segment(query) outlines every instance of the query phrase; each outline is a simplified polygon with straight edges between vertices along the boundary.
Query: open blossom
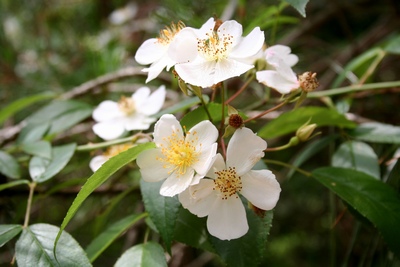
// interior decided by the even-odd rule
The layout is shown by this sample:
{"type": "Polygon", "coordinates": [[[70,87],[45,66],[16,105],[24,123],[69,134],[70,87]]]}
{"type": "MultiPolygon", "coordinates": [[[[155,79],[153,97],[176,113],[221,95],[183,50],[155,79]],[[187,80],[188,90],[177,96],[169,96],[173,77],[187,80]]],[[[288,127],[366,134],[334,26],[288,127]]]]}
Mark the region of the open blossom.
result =
{"type": "Polygon", "coordinates": [[[264,156],[264,151],[267,146],[266,142],[254,134],[249,128],[242,128],[235,131],[228,145],[226,163],[220,154],[216,155],[215,160],[205,178],[200,180],[198,184],[193,185],[179,195],[179,199],[183,206],[196,215],[200,217],[208,216],[207,221],[207,228],[210,234],[222,240],[227,240],[239,238],[247,233],[249,227],[247,221],[245,208],[239,196],[239,193],[258,208],[264,210],[270,210],[274,208],[279,198],[281,188],[274,175],[270,170],[251,170],[254,165],[264,156]]]}
{"type": "Polygon", "coordinates": [[[122,97],[119,102],[108,100],[101,102],[97,108],[93,112],[92,116],[97,123],[92,127],[95,134],[106,140],[110,140],[115,139],[123,135],[125,131],[136,130],[146,130],[157,119],[150,117],[159,111],[164,103],[166,94],[165,86],[161,86],[150,95],[151,90],[147,87],[140,88],[130,97],[122,97]]]}
{"type": "Polygon", "coordinates": [[[146,80],[146,83],[152,80],[158,76],[165,67],[168,70],[175,65],[175,61],[172,60],[168,55],[168,48],[178,32],[185,27],[184,22],[179,22],[176,24],[172,23],[170,27],[166,27],[165,29],[161,30],[158,38],[152,38],[145,41],[138,49],[135,55],[135,59],[138,63],[143,65],[147,65],[151,64],[150,67],[143,69],[144,72],[148,72],[148,76],[146,80]]]}
{"type": "Polygon", "coordinates": [[[259,82],[264,84],[270,87],[275,89],[282,94],[286,94],[291,92],[293,90],[297,89],[300,85],[296,75],[293,71],[291,67],[295,65],[298,61],[298,57],[296,55],[292,54],[290,48],[286,46],[282,45],[275,45],[266,49],[264,53],[267,62],[270,69],[266,70],[259,71],[256,73],[256,77],[259,82]]]}
{"type": "Polygon", "coordinates": [[[242,74],[254,67],[253,62],[253,56],[257,54],[261,49],[264,42],[264,33],[257,27],[245,37],[242,37],[242,25],[233,20],[223,22],[219,27],[212,17],[200,29],[186,28],[180,31],[170,46],[169,51],[170,57],[176,62],[175,69],[181,79],[190,84],[202,87],[209,87],[220,82],[242,74]]]}
{"type": "Polygon", "coordinates": [[[166,179],[162,185],[159,193],[164,196],[173,196],[180,193],[189,187],[189,185],[196,183],[206,174],[216,153],[217,145],[216,140],[218,136],[218,131],[214,125],[209,121],[203,121],[197,124],[184,134],[179,122],[173,115],[165,113],[155,125],[154,136],[154,140],[156,148],[143,151],[137,158],[137,162],[143,179],[148,182],[156,182],[166,179]]]}

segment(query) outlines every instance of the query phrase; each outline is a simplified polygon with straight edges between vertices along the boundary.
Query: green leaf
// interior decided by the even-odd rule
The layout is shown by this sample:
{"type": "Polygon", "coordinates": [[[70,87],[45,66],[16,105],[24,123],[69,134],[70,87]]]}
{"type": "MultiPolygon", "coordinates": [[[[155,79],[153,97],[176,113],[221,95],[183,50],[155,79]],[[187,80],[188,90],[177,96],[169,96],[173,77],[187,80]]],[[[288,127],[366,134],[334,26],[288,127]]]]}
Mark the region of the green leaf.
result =
{"type": "Polygon", "coordinates": [[[359,140],[370,142],[381,143],[385,143],[400,144],[400,127],[376,122],[372,122],[366,123],[361,124],[349,133],[351,136],[359,140]]]}
{"type": "Polygon", "coordinates": [[[53,177],[65,167],[73,155],[76,147],[75,143],[70,144],[61,146],[53,147],[52,151],[52,155],[51,160],[40,157],[35,156],[30,160],[29,167],[29,172],[32,179],[36,182],[40,183],[48,180],[53,177]]]}
{"type": "MultiPolygon", "coordinates": [[[[337,138],[338,138],[338,135],[329,135],[308,143],[303,150],[298,153],[294,158],[292,165],[296,167],[299,167],[305,162],[313,156],[318,153],[337,138]]],[[[296,169],[290,169],[290,170],[287,175],[287,178],[289,178],[294,174],[295,170],[296,169]]]]}
{"type": "Polygon", "coordinates": [[[147,243],[134,246],[124,252],[120,258],[117,261],[114,267],[166,267],[167,265],[166,259],[162,247],[157,243],[151,242],[147,242],[147,243]]]}
{"type": "Polygon", "coordinates": [[[3,107],[0,111],[0,124],[5,121],[5,120],[19,111],[37,102],[51,98],[52,98],[56,95],[54,93],[46,92],[47,93],[42,93],[22,98],[19,99],[10,104],[4,108],[3,107]]]}
{"type": "Polygon", "coordinates": [[[140,182],[141,191],[145,208],[148,213],[150,218],[156,227],[164,241],[167,251],[171,254],[171,244],[173,240],[174,236],[174,230],[179,210],[180,203],[176,197],[165,197],[160,194],[160,187],[164,181],[156,182],[145,182],[142,178],[140,182]]]}
{"type": "Polygon", "coordinates": [[[339,147],[332,157],[332,167],[338,167],[347,168],[357,170],[365,173],[379,180],[381,179],[380,173],[380,169],[379,165],[378,158],[373,149],[367,144],[362,142],[352,141],[347,141],[339,146],[339,147]]]}
{"type": "Polygon", "coordinates": [[[56,259],[53,252],[54,241],[59,231],[59,228],[55,226],[47,224],[34,224],[24,229],[19,239],[16,244],[16,258],[18,266],[41,266],[82,267],[91,266],[91,265],[84,251],[71,235],[64,231],[60,237],[56,252],[56,259]]]}
{"type": "Polygon", "coordinates": [[[288,3],[292,6],[304,17],[306,17],[306,15],[305,8],[309,0],[283,0],[288,3]]]}
{"type": "Polygon", "coordinates": [[[82,204],[91,193],[102,184],[113,174],[123,167],[125,165],[131,162],[136,159],[139,154],[143,151],[147,149],[154,148],[155,144],[151,142],[135,146],[111,158],[107,161],[91,176],[88,179],[79,192],[77,196],[74,200],[67,213],[64,219],[60,228],[60,231],[56,239],[55,243],[57,243],[62,230],[64,230],[67,225],[82,204]]]}
{"type": "Polygon", "coordinates": [[[15,224],[11,225],[0,225],[0,247],[1,247],[17,235],[22,231],[22,226],[20,225],[15,224]]]}
{"type": "Polygon", "coordinates": [[[13,178],[15,179],[20,178],[20,168],[18,162],[9,154],[5,152],[0,150],[0,173],[4,174],[6,177],[13,178]]]}
{"type": "Polygon", "coordinates": [[[400,231],[397,229],[400,221],[400,196],[392,187],[364,173],[355,170],[331,167],[325,167],[314,170],[311,175],[321,183],[335,193],[362,215],[368,219],[380,232],[391,250],[399,257],[400,255],[400,231]]]}
{"type": "Polygon", "coordinates": [[[321,107],[302,107],[289,112],[287,112],[282,114],[277,118],[268,123],[258,131],[258,135],[263,138],[272,138],[284,135],[289,133],[294,132],[311,118],[310,124],[315,123],[319,126],[336,126],[342,128],[353,128],[357,125],[353,122],[348,120],[344,115],[339,113],[335,110],[321,107]]]}
{"type": "MultiPolygon", "coordinates": [[[[185,126],[188,130],[198,123],[204,120],[209,120],[209,118],[205,109],[204,106],[201,106],[188,113],[182,118],[180,122],[182,126],[185,126]]],[[[218,103],[210,103],[206,105],[208,112],[209,112],[212,119],[212,122],[216,122],[221,121],[222,109],[222,105],[218,103]]],[[[224,117],[227,116],[227,108],[225,108],[224,113],[224,117]]]]}
{"type": "Polygon", "coordinates": [[[52,151],[50,142],[42,140],[41,141],[37,141],[32,143],[26,143],[21,146],[21,149],[25,152],[29,154],[48,159],[51,159],[52,155],[52,151]]]}
{"type": "Polygon", "coordinates": [[[124,218],[114,223],[98,236],[90,243],[86,249],[86,252],[90,261],[93,262],[106,248],[110,246],[112,242],[116,240],[122,233],[128,229],[134,224],[147,215],[143,213],[138,215],[134,214],[124,218]]]}
{"type": "Polygon", "coordinates": [[[48,134],[52,135],[53,134],[61,132],[71,127],[82,120],[90,116],[92,112],[92,107],[86,103],[70,100],[65,101],[54,101],[33,114],[27,118],[28,123],[38,125],[48,123],[50,123],[50,128],[48,134]]]}
{"type": "Polygon", "coordinates": [[[263,218],[258,217],[253,211],[246,207],[246,211],[249,227],[249,231],[243,237],[229,241],[225,240],[220,240],[217,238],[211,236],[211,240],[216,252],[228,266],[233,267],[237,266],[239,267],[244,266],[249,267],[254,266],[258,266],[260,262],[265,254],[266,244],[267,239],[270,229],[273,216],[273,212],[268,210],[263,218]]]}
{"type": "Polygon", "coordinates": [[[8,183],[2,184],[0,186],[0,191],[4,190],[8,188],[9,188],[23,184],[29,184],[29,181],[27,180],[16,180],[8,183]]]}
{"type": "Polygon", "coordinates": [[[22,144],[27,144],[32,143],[38,141],[44,137],[50,126],[50,122],[45,122],[41,124],[35,124],[31,123],[26,125],[21,131],[17,139],[17,143],[22,144]]]}
{"type": "Polygon", "coordinates": [[[175,240],[193,247],[214,252],[214,249],[208,239],[208,234],[206,228],[206,217],[200,218],[190,212],[181,206],[176,223],[174,237],[175,240]]]}
{"type": "Polygon", "coordinates": [[[389,41],[385,47],[384,50],[387,52],[399,55],[400,53],[400,35],[397,35],[389,41]]]}

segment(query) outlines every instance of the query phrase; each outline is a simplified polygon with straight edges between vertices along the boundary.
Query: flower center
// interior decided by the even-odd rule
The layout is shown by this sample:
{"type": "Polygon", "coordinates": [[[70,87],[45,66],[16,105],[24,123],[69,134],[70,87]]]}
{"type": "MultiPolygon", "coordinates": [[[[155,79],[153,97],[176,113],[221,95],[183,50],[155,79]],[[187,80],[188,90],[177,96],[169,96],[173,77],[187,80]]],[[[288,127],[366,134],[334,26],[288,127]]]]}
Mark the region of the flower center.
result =
{"type": "Polygon", "coordinates": [[[173,39],[176,34],[181,30],[186,27],[184,23],[181,21],[177,22],[179,23],[171,23],[171,25],[170,26],[166,26],[165,29],[161,30],[158,39],[157,37],[158,42],[164,45],[168,45],[173,39]]]}
{"type": "Polygon", "coordinates": [[[206,60],[211,61],[216,61],[227,58],[228,53],[230,52],[231,47],[233,43],[232,40],[232,36],[228,34],[222,34],[222,36],[218,35],[218,31],[212,31],[209,33],[207,33],[208,39],[198,39],[198,50],[206,60]]]}
{"type": "MultiPolygon", "coordinates": [[[[241,177],[237,175],[235,168],[236,167],[229,167],[229,169],[227,169],[220,171],[214,173],[218,176],[217,177],[214,181],[214,190],[219,190],[222,195],[222,199],[226,199],[236,194],[236,193],[241,191],[242,187],[241,177]]],[[[237,194],[236,197],[238,197],[237,194]]]]}
{"type": "Polygon", "coordinates": [[[121,145],[116,145],[108,147],[106,151],[102,154],[110,158],[114,156],[119,154],[120,153],[125,151],[133,146],[132,144],[119,144],[121,145]]]}
{"type": "Polygon", "coordinates": [[[127,115],[130,115],[135,112],[135,103],[133,99],[134,98],[122,96],[118,103],[118,106],[121,111],[127,115]]]}
{"type": "MultiPolygon", "coordinates": [[[[170,173],[176,171],[178,176],[185,174],[188,168],[198,161],[198,157],[199,153],[196,149],[195,145],[198,138],[194,138],[190,141],[185,141],[187,140],[181,138],[181,135],[176,134],[181,130],[177,129],[178,130],[174,130],[170,136],[163,139],[168,142],[168,146],[160,145],[163,158],[159,157],[156,159],[165,163],[163,167],[166,168],[171,168],[170,173]]],[[[187,132],[186,137],[191,134],[196,135],[196,132],[187,132]]]]}

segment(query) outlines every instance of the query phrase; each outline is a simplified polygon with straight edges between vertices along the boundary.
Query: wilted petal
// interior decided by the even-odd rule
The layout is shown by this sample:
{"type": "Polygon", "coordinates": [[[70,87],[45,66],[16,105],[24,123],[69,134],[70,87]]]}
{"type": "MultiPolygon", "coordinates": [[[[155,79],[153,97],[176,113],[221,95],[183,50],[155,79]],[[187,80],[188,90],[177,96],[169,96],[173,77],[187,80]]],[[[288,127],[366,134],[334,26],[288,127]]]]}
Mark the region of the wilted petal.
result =
{"type": "Polygon", "coordinates": [[[268,170],[252,170],[246,174],[242,175],[242,189],[241,194],[249,200],[252,204],[261,209],[266,210],[270,210],[274,208],[279,198],[281,190],[280,185],[276,179],[274,174],[268,170]]]}
{"type": "Polygon", "coordinates": [[[227,151],[227,159],[226,163],[227,167],[235,167],[238,175],[240,176],[243,174],[248,172],[264,155],[264,151],[267,147],[266,141],[259,137],[255,134],[249,129],[244,127],[236,130],[231,139],[228,146],[227,151]]]}
{"type": "Polygon", "coordinates": [[[238,238],[246,234],[249,228],[247,221],[245,209],[240,199],[233,196],[225,200],[220,199],[220,198],[216,200],[213,207],[208,216],[207,223],[207,228],[210,234],[222,240],[229,240],[238,238]]]}
{"type": "Polygon", "coordinates": [[[92,128],[95,134],[105,140],[112,140],[118,138],[124,134],[125,130],[123,123],[120,119],[116,119],[112,121],[102,122],[96,123],[92,128]]]}
{"type": "Polygon", "coordinates": [[[119,108],[118,103],[110,100],[108,100],[101,102],[94,110],[92,116],[95,121],[100,122],[111,120],[117,117],[123,116],[123,114],[119,108]]]}
{"type": "Polygon", "coordinates": [[[192,213],[199,217],[203,217],[208,215],[214,204],[217,198],[217,196],[213,188],[214,184],[212,180],[208,179],[203,179],[198,185],[191,186],[180,194],[179,195],[179,200],[184,208],[188,209],[192,213]]]}
{"type": "Polygon", "coordinates": [[[171,175],[165,180],[160,189],[160,194],[164,196],[168,196],[171,197],[181,193],[182,192],[188,188],[192,181],[192,179],[194,175],[194,171],[193,169],[189,169],[183,174],[179,174],[176,172],[171,173],[171,175]]]}
{"type": "Polygon", "coordinates": [[[154,149],[149,149],[142,152],[138,156],[136,162],[140,169],[141,174],[143,179],[147,182],[156,182],[164,179],[169,176],[169,169],[165,166],[163,162],[159,161],[158,158],[162,158],[163,156],[161,152],[158,148],[152,148],[154,149]]]}

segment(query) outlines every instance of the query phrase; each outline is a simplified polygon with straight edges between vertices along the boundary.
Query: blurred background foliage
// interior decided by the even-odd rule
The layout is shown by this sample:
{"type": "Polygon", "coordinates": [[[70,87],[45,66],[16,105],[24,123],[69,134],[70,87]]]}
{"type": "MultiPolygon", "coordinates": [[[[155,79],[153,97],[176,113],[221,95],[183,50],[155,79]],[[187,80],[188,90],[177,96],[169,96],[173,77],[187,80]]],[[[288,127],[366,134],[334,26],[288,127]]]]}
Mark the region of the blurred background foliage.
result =
{"type": "MultiPolygon", "coordinates": [[[[382,47],[399,36],[400,22],[400,2],[396,0],[373,1],[369,0],[326,0],[310,1],[306,7],[307,17],[303,18],[295,9],[279,1],[216,1],[167,0],[163,1],[86,0],[1,0],[0,8],[0,109],[20,98],[42,92],[51,92],[60,95],[89,80],[124,67],[137,65],[133,58],[137,49],[144,40],[155,37],[165,25],[181,20],[188,26],[199,27],[211,16],[240,21],[246,32],[259,25],[265,32],[267,45],[286,44],[301,59],[294,69],[299,73],[306,71],[317,72],[321,90],[353,84],[373,63],[374,58],[366,59],[338,82],[337,77],[353,58],[362,56],[371,49],[382,47]]],[[[319,183],[298,173],[288,177],[288,169],[271,166],[282,186],[282,194],[274,213],[273,225],[263,266],[372,266],[400,266],[399,261],[389,261],[392,256],[377,233],[370,225],[357,222],[350,210],[319,183]],[[357,240],[352,240],[353,231],[359,232],[357,240]]],[[[125,167],[91,196],[79,211],[67,229],[84,248],[107,225],[126,215],[142,209],[138,187],[139,173],[125,167]]],[[[92,174],[87,164],[95,153],[76,153],[71,162],[56,178],[38,187],[32,212],[31,224],[42,222],[59,225],[84,181],[92,174]]],[[[400,113],[396,111],[400,103],[399,88],[393,88],[356,93],[349,95],[334,97],[335,103],[343,106],[343,110],[356,114],[359,121],[375,120],[396,125],[400,123],[400,113]]],[[[28,189],[22,186],[0,192],[0,224],[23,223],[28,189]]],[[[118,99],[122,92],[130,92],[144,82],[144,76],[130,78],[98,88],[76,98],[94,106],[106,99],[118,99]]],[[[176,243],[170,266],[185,266],[219,266],[220,262],[210,254],[176,243]]],[[[111,266],[126,248],[143,239],[145,224],[131,230],[111,246],[95,261],[94,266],[111,266]]],[[[398,54],[394,53],[383,58],[365,82],[400,81],[400,62],[398,54]]],[[[80,144],[100,141],[91,131],[92,120],[88,119],[66,133],[56,136],[52,143],[76,142],[80,144]]],[[[255,85],[250,100],[233,104],[242,110],[250,109],[250,103],[269,104],[258,100],[266,97],[272,102],[280,97],[272,91],[266,96],[260,85],[255,85]]],[[[302,167],[307,170],[329,164],[334,141],[302,167]]],[[[42,106],[42,102],[21,111],[3,123],[3,132],[42,106]]],[[[267,158],[288,162],[299,150],[299,146],[285,151],[268,153],[267,158]]],[[[11,242],[0,248],[0,265],[10,263],[15,245],[11,242]]],[[[180,91],[169,75],[162,78],[167,87],[180,91]]],[[[381,145],[375,147],[378,156],[385,157],[379,152],[388,150],[381,145]]],[[[269,142],[270,147],[285,143],[274,139],[269,142]]],[[[14,140],[12,136],[9,140],[1,140],[3,147],[14,140]]],[[[321,105],[319,100],[307,100],[312,104],[321,105]]],[[[235,90],[236,84],[232,81],[228,90],[235,90]]],[[[333,134],[332,129],[325,128],[326,133],[333,134]]],[[[0,183],[5,182],[5,177],[0,177],[0,183]]]]}

